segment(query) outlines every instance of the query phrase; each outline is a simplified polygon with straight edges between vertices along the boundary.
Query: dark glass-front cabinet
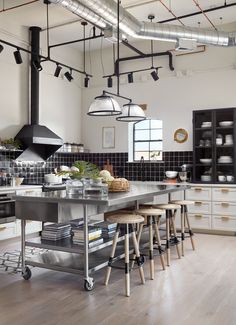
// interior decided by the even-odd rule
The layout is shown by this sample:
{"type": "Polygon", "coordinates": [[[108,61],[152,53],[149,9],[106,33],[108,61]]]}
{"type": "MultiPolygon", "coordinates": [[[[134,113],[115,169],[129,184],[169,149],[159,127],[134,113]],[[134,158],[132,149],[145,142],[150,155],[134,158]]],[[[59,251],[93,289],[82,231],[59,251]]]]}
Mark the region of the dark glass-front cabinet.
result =
{"type": "Polygon", "coordinates": [[[236,183],[236,176],[235,153],[236,125],[236,108],[226,108],[222,109],[206,110],[193,111],[193,182],[198,183],[221,183],[225,184],[236,183]]]}

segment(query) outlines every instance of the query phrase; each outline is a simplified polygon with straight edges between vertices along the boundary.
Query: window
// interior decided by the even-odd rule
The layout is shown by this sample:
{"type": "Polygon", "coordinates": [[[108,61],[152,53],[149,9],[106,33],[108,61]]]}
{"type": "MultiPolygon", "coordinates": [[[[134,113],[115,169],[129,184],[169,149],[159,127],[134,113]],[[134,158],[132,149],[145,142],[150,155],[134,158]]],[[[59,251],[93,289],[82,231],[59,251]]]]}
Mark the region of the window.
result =
{"type": "Polygon", "coordinates": [[[162,160],[163,133],[162,121],[160,120],[147,119],[145,120],[129,124],[129,161],[131,162],[140,161],[142,156],[145,161],[158,161],[162,160]]]}

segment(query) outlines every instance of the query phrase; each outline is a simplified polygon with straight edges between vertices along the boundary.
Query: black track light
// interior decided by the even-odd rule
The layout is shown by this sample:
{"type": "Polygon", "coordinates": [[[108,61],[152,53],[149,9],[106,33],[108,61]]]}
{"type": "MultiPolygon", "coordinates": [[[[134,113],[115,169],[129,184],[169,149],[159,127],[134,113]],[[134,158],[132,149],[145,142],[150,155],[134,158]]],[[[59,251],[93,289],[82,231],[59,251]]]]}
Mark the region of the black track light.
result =
{"type": "Polygon", "coordinates": [[[72,71],[70,68],[70,73],[68,70],[64,75],[69,82],[71,82],[73,79],[72,75],[72,71]]]}
{"type": "Polygon", "coordinates": [[[133,73],[132,72],[128,74],[128,83],[133,83],[133,73]]]}
{"type": "Polygon", "coordinates": [[[109,76],[107,80],[107,86],[108,88],[112,88],[113,84],[113,80],[111,76],[109,76]]]}
{"type": "Polygon", "coordinates": [[[39,72],[43,70],[43,69],[40,63],[39,58],[38,60],[34,60],[33,63],[33,65],[37,72],[38,71],[39,72]]]}
{"type": "Polygon", "coordinates": [[[60,73],[62,69],[62,67],[58,64],[57,64],[54,74],[55,77],[59,77],[60,73]]]}
{"type": "Polygon", "coordinates": [[[157,69],[155,72],[155,70],[151,72],[151,75],[154,81],[155,81],[159,80],[158,71],[157,69]]]}
{"type": "Polygon", "coordinates": [[[86,74],[86,77],[84,79],[84,87],[87,88],[89,87],[89,80],[90,80],[88,76],[86,74]]]}
{"type": "Polygon", "coordinates": [[[0,44],[0,54],[2,52],[4,48],[3,45],[0,44]]]}
{"type": "Polygon", "coordinates": [[[20,51],[18,48],[17,50],[13,52],[16,64],[20,64],[23,63],[23,62],[20,51]]]}

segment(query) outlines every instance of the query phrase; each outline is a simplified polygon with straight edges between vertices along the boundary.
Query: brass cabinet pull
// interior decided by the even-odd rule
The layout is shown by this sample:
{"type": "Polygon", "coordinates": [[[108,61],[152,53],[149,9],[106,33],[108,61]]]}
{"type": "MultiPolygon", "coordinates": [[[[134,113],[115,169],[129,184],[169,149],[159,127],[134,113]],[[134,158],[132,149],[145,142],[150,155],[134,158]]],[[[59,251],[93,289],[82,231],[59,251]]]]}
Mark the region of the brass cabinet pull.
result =
{"type": "Polygon", "coordinates": [[[202,202],[198,201],[195,201],[195,205],[200,206],[202,205],[202,202]]]}
{"type": "Polygon", "coordinates": [[[203,217],[202,215],[194,215],[195,218],[199,219],[203,217]]]}
{"type": "Polygon", "coordinates": [[[202,188],[200,188],[196,187],[194,190],[199,192],[202,191],[202,188]]]}
{"type": "Polygon", "coordinates": [[[0,231],[2,231],[8,228],[6,227],[0,227],[0,231]]]}
{"type": "Polygon", "coordinates": [[[223,193],[228,193],[229,191],[229,189],[227,188],[222,188],[221,191],[223,193]]]}
{"type": "Polygon", "coordinates": [[[229,203],[223,202],[221,204],[222,207],[229,207],[229,203]]]}
{"type": "Polygon", "coordinates": [[[223,221],[228,221],[230,218],[227,216],[222,216],[221,219],[223,221]]]}

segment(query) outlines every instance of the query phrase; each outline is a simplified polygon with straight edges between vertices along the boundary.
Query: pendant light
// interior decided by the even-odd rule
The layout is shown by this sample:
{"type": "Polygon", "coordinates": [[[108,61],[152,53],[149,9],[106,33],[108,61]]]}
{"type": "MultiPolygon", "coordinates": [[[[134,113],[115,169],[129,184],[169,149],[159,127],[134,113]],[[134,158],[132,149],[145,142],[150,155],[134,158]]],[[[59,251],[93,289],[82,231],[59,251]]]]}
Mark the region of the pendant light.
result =
{"type": "MultiPolygon", "coordinates": [[[[120,2],[121,1],[117,0],[117,62],[118,62],[116,74],[117,80],[117,93],[115,94],[105,91],[104,90],[101,96],[96,97],[90,106],[87,114],[91,116],[108,116],[121,115],[115,119],[118,121],[129,122],[133,122],[142,120],[146,119],[145,115],[142,109],[137,105],[133,103],[131,99],[120,95],[120,78],[119,63],[120,53],[119,49],[120,37],[120,30],[119,26],[120,14],[120,2]],[[112,97],[110,95],[127,100],[129,102],[123,106],[122,111],[116,100],[112,97]]],[[[131,79],[133,79],[133,75],[129,77],[129,81],[132,82],[131,79]]]]}
{"type": "Polygon", "coordinates": [[[145,114],[142,108],[136,104],[135,104],[131,102],[130,103],[123,105],[122,112],[122,114],[118,117],[116,119],[117,121],[126,122],[135,122],[145,120],[146,118],[145,114]]]}

